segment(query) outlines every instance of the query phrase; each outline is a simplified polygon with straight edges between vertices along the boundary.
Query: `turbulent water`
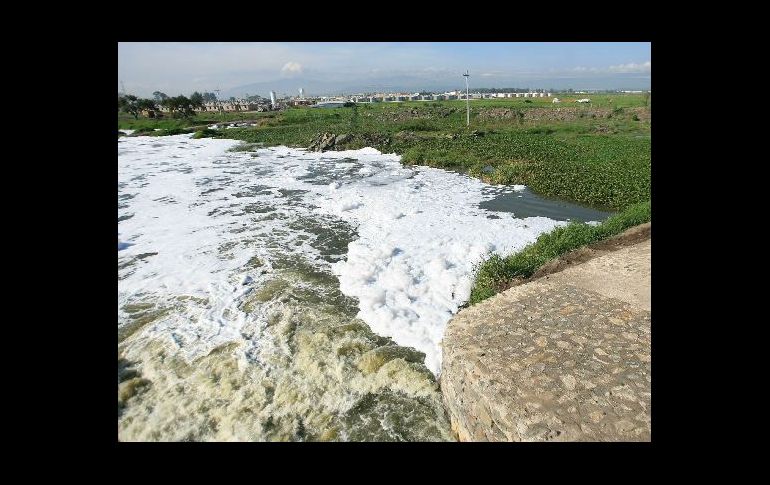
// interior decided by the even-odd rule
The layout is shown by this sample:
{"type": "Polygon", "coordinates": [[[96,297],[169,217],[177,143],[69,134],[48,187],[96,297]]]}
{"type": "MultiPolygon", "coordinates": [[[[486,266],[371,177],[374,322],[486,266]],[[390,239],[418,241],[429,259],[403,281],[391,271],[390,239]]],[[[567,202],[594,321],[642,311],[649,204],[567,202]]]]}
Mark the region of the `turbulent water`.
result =
{"type": "Polygon", "coordinates": [[[436,379],[441,363],[440,341],[448,320],[469,297],[475,265],[492,252],[508,254],[535,240],[539,234],[565,222],[545,217],[516,218],[516,214],[481,207],[503,196],[515,197],[524,187],[493,187],[466,176],[428,167],[402,167],[398,157],[373,150],[316,153],[282,147],[249,151],[228,151],[239,143],[233,140],[195,139],[183,136],[121,138],[118,143],[118,328],[119,440],[452,440],[436,379]]]}

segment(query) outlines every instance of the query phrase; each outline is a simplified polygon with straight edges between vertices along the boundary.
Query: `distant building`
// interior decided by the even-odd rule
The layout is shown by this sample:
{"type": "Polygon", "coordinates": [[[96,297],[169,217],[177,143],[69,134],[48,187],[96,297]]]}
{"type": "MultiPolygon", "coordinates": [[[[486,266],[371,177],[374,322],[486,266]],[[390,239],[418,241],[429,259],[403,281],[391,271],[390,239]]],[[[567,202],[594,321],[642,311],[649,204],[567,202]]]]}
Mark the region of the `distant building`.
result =
{"type": "Polygon", "coordinates": [[[267,105],[251,101],[243,100],[228,101],[221,102],[206,102],[203,107],[195,110],[199,112],[234,112],[257,111],[266,107],[267,105]]]}

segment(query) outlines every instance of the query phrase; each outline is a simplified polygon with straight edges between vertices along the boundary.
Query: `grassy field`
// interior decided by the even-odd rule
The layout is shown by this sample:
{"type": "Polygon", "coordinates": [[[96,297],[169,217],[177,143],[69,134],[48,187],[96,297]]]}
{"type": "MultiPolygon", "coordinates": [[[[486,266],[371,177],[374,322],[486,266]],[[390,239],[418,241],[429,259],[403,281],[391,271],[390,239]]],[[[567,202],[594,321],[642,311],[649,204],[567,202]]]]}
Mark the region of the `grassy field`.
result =
{"type": "Polygon", "coordinates": [[[472,100],[470,127],[466,127],[466,101],[432,101],[360,104],[352,108],[317,109],[303,107],[268,113],[203,114],[191,120],[154,120],[119,116],[118,127],[141,130],[163,129],[153,135],[173,134],[185,130],[198,131],[197,136],[226,137],[272,146],[307,147],[320,133],[348,134],[352,135],[342,148],[355,149],[370,146],[384,152],[401,154],[403,162],[462,171],[496,184],[524,184],[541,195],[566,199],[601,209],[621,212],[616,218],[596,227],[573,225],[541,237],[535,244],[508,258],[493,258],[481,266],[471,300],[475,303],[492,295],[504,280],[533,273],[533,266],[583,244],[620,232],[632,223],[649,221],[651,153],[651,99],[639,94],[557,96],[563,103],[553,104],[551,98],[515,98],[472,100]],[[203,131],[205,125],[238,120],[257,120],[258,127],[203,131]],[[591,99],[591,104],[578,104],[573,101],[586,97],[591,99]]]}
{"type": "Polygon", "coordinates": [[[185,132],[217,123],[242,121],[249,120],[255,120],[266,117],[274,117],[277,113],[259,112],[235,112],[231,113],[203,113],[189,119],[179,118],[173,118],[167,115],[159,119],[140,117],[137,119],[130,115],[125,113],[118,114],[118,129],[128,129],[140,131],[151,131],[158,129],[165,131],[180,131],[185,132]]]}

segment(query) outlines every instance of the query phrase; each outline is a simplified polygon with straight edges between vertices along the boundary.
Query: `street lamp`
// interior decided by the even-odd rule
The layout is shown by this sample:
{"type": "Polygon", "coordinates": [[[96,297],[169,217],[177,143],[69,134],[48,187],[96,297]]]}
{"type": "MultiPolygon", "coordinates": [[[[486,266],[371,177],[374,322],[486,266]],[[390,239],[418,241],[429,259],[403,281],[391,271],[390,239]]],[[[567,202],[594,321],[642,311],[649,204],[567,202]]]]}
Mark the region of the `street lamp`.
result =
{"type": "Polygon", "coordinates": [[[466,69],[466,73],[462,74],[465,79],[466,87],[466,94],[467,122],[467,126],[469,126],[469,105],[468,84],[468,80],[469,74],[467,70],[466,69]]]}

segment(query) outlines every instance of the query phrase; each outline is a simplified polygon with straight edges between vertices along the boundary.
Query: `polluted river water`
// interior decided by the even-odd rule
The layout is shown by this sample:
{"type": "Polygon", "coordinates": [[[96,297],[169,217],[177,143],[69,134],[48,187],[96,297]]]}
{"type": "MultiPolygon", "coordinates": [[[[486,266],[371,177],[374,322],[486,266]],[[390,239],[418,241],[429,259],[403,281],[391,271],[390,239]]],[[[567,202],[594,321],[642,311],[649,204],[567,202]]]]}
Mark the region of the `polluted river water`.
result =
{"type": "Polygon", "coordinates": [[[524,186],[493,186],[462,174],[426,167],[401,165],[399,156],[371,149],[319,153],[281,147],[241,150],[236,140],[200,139],[179,135],[160,137],[123,137],[118,140],[118,436],[121,441],[436,441],[453,439],[437,382],[441,361],[441,338],[449,320],[468,299],[476,266],[492,253],[509,254],[534,241],[539,235],[571,220],[600,221],[610,214],[536,196],[524,186]]]}

